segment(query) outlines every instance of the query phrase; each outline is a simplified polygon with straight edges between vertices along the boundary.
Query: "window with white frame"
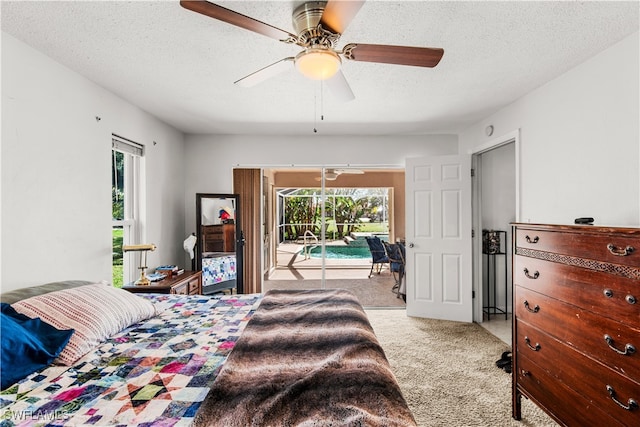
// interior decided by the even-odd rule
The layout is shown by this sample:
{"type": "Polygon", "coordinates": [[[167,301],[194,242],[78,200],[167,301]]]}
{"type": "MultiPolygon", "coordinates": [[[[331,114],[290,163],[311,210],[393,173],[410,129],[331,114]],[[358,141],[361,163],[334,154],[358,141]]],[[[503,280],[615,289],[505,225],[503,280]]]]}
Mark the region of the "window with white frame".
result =
{"type": "Polygon", "coordinates": [[[144,146],[116,135],[112,135],[112,213],[113,265],[112,269],[114,286],[119,287],[136,279],[137,273],[137,262],[133,257],[134,252],[122,253],[122,246],[140,242],[140,220],[139,216],[141,195],[140,180],[141,163],[144,153],[144,146]]]}

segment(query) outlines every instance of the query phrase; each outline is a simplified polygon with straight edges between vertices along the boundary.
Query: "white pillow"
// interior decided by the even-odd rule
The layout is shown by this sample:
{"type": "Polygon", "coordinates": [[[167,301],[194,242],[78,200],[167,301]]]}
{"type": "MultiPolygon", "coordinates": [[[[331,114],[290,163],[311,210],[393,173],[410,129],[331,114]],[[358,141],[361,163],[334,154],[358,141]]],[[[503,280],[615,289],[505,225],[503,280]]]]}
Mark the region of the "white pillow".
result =
{"type": "Polygon", "coordinates": [[[103,341],[127,327],[157,314],[154,304],[147,300],[128,292],[105,283],[98,283],[49,293],[29,298],[12,304],[13,308],[18,312],[32,318],[38,317],[59,329],[74,329],[75,331],[68,343],[55,362],[67,365],[71,365],[103,341]]]}

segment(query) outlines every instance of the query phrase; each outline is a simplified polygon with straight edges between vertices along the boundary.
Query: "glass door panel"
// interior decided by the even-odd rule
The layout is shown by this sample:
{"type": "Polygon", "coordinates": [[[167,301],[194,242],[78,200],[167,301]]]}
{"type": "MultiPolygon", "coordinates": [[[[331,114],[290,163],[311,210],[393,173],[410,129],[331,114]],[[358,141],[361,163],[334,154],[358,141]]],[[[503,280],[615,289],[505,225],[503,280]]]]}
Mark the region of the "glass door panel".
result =
{"type": "MultiPolygon", "coordinates": [[[[354,169],[323,168],[312,168],[279,170],[273,173],[267,169],[264,174],[273,184],[273,197],[274,203],[271,248],[274,260],[264,281],[292,280],[298,283],[282,282],[285,287],[312,288],[340,286],[340,280],[353,279],[367,279],[371,269],[371,254],[365,236],[374,233],[388,239],[389,229],[389,197],[392,192],[389,187],[371,188],[370,183],[377,174],[354,169]]],[[[382,180],[379,173],[377,181],[390,182],[382,180]]]]}

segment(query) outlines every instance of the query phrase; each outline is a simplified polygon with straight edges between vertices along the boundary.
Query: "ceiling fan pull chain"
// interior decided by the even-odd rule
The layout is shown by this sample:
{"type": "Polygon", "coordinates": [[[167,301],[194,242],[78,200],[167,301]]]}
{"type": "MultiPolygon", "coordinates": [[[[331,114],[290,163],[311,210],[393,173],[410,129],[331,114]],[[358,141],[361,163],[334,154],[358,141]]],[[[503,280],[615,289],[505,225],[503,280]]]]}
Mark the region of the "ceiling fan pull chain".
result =
{"type": "Polygon", "coordinates": [[[317,89],[314,94],[314,125],[313,132],[316,133],[317,133],[317,89]]]}
{"type": "Polygon", "coordinates": [[[324,82],[322,79],[320,82],[320,98],[321,102],[320,107],[320,115],[321,121],[324,121],[324,82]]]}

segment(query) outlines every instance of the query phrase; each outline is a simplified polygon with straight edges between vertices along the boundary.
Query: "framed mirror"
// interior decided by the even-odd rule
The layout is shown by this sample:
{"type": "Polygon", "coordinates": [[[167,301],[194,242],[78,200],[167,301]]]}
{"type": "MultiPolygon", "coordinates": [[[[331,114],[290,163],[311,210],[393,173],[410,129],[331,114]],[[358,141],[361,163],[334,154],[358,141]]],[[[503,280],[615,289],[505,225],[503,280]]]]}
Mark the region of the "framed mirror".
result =
{"type": "Polygon", "coordinates": [[[196,235],[197,239],[196,248],[196,269],[202,271],[202,293],[208,295],[225,291],[243,293],[242,271],[243,249],[244,243],[243,234],[240,228],[239,207],[239,194],[220,194],[196,193],[196,235]]]}

